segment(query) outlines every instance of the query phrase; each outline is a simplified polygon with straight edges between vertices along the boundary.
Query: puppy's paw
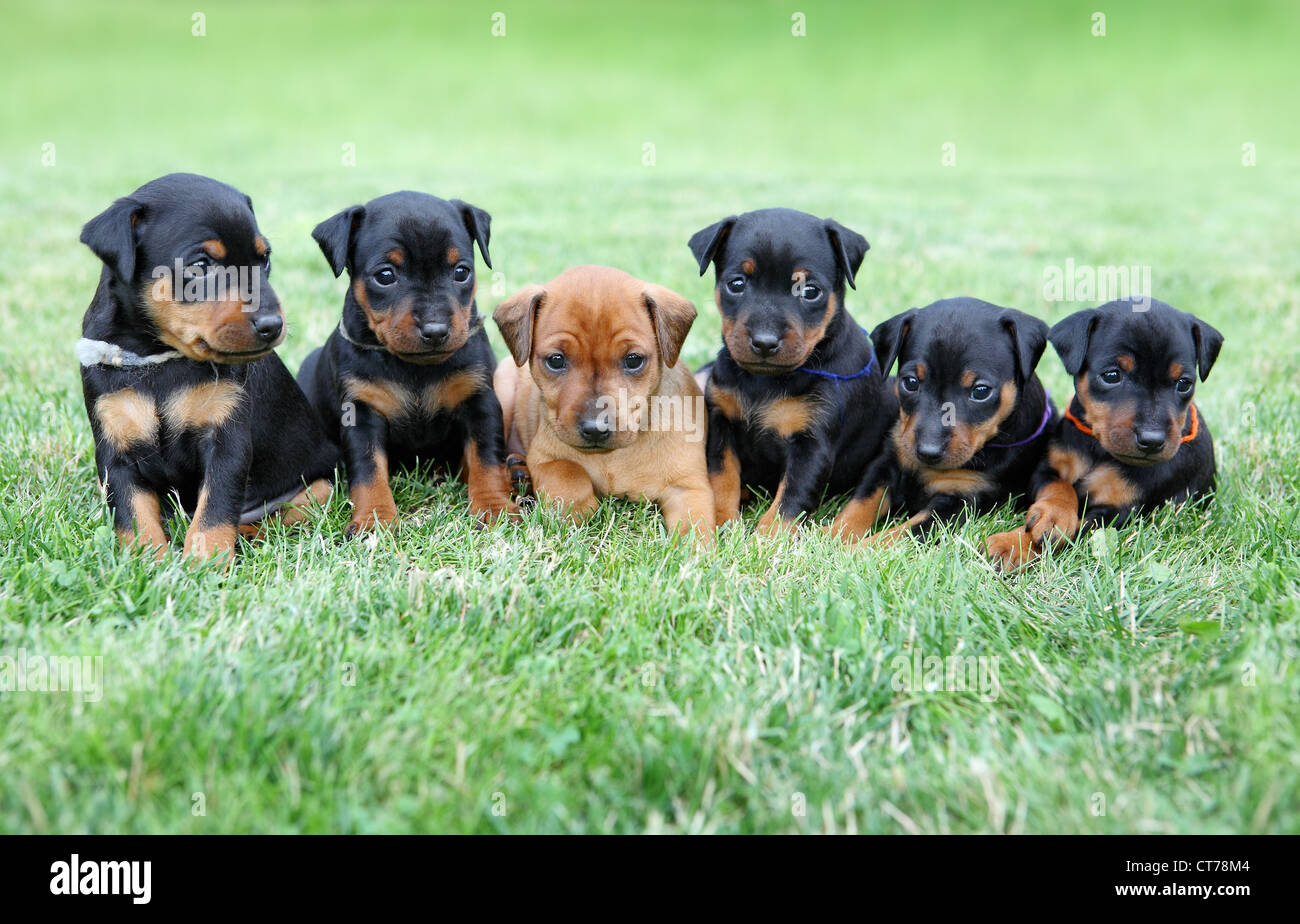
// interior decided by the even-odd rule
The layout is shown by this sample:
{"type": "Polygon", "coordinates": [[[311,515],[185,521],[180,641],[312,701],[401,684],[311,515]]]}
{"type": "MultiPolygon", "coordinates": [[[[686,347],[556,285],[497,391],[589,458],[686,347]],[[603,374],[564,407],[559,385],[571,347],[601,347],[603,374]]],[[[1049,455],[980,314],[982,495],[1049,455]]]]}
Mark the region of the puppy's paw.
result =
{"type": "Polygon", "coordinates": [[[1039,500],[1030,507],[1026,519],[1025,530],[1035,545],[1039,546],[1045,541],[1054,541],[1071,538],[1079,532],[1080,520],[1076,508],[1055,503],[1039,500]]]}
{"type": "Polygon", "coordinates": [[[237,532],[235,525],[225,525],[204,529],[192,525],[185,535],[183,557],[187,562],[196,563],[223,556],[227,568],[234,562],[237,532]]]}
{"type": "Polygon", "coordinates": [[[798,532],[798,524],[796,520],[789,519],[781,515],[774,504],[768,510],[759,521],[756,527],[756,534],[769,538],[775,538],[782,535],[792,535],[798,532]]]}
{"type": "Polygon", "coordinates": [[[511,522],[519,522],[522,518],[521,507],[506,497],[499,497],[486,500],[471,500],[470,511],[475,516],[485,525],[492,525],[504,519],[511,522]]]}
{"type": "Polygon", "coordinates": [[[345,536],[351,538],[360,534],[378,529],[393,529],[398,516],[394,507],[372,507],[367,509],[355,511],[353,516],[345,531],[345,536]]]}
{"type": "Polygon", "coordinates": [[[741,519],[740,511],[738,506],[717,506],[714,512],[714,520],[717,527],[720,527],[727,523],[738,521],[741,519]]]}
{"type": "Polygon", "coordinates": [[[990,535],[986,540],[986,552],[998,568],[1007,571],[1017,569],[1040,555],[1040,546],[1034,542],[1029,532],[1025,528],[990,535]]]}
{"type": "Polygon", "coordinates": [[[509,453],[506,458],[505,463],[514,495],[520,497],[526,497],[532,494],[533,488],[531,476],[524,456],[517,453],[509,453]]]}

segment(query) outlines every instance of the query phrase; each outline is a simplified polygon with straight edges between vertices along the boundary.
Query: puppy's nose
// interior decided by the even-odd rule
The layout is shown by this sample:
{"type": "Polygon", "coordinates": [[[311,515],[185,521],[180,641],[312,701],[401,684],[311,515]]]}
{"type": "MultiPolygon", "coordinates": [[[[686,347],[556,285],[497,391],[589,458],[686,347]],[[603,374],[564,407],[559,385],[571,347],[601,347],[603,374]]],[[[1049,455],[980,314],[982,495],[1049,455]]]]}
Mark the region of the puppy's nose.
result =
{"type": "Polygon", "coordinates": [[[436,346],[443,344],[447,339],[449,331],[448,325],[443,322],[432,321],[424,323],[420,327],[420,334],[422,339],[427,343],[431,345],[436,346]]]}
{"type": "Polygon", "coordinates": [[[934,465],[942,461],[944,456],[944,448],[941,444],[934,442],[918,441],[916,445],[916,454],[919,460],[928,465],[934,465]]]}
{"type": "Polygon", "coordinates": [[[1166,432],[1161,429],[1137,429],[1134,434],[1137,447],[1143,451],[1152,453],[1160,451],[1164,448],[1167,438],[1166,432]]]}
{"type": "Polygon", "coordinates": [[[777,334],[767,331],[751,333],[750,338],[750,345],[754,352],[761,357],[766,358],[776,353],[780,346],[781,339],[777,334]]]}
{"type": "Polygon", "coordinates": [[[256,317],[253,321],[253,325],[255,332],[259,338],[268,343],[276,339],[283,330],[283,318],[277,314],[269,314],[256,317]]]}
{"type": "Polygon", "coordinates": [[[610,436],[612,432],[603,416],[580,419],[577,425],[578,434],[586,441],[593,444],[605,442],[610,436]]]}

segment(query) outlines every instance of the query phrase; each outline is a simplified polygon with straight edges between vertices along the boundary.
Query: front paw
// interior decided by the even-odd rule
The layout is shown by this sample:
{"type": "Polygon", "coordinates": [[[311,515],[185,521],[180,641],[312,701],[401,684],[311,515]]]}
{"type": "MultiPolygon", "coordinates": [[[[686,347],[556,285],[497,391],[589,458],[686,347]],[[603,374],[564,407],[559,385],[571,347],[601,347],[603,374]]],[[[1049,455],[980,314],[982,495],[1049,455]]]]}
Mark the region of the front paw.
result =
{"type": "Polygon", "coordinates": [[[792,535],[797,533],[797,520],[787,518],[780,514],[777,504],[773,504],[759,521],[756,527],[756,534],[770,538],[774,538],[783,535],[792,535]]]}
{"type": "Polygon", "coordinates": [[[1032,538],[1030,533],[1024,528],[990,535],[986,540],[986,551],[989,556],[1001,570],[1015,570],[1040,555],[1040,547],[1032,538]]]}
{"type": "Polygon", "coordinates": [[[373,506],[368,508],[356,510],[345,531],[345,536],[351,538],[360,534],[378,529],[392,529],[395,525],[397,518],[395,507],[381,506],[373,506]]]}
{"type": "Polygon", "coordinates": [[[716,526],[720,527],[727,523],[741,520],[740,510],[737,504],[733,506],[716,506],[714,510],[714,521],[716,526]]]}
{"type": "Polygon", "coordinates": [[[512,522],[518,522],[522,520],[522,514],[520,506],[512,501],[507,497],[501,497],[487,500],[471,500],[469,511],[485,525],[492,525],[503,519],[512,522]]]}
{"type": "Polygon", "coordinates": [[[183,557],[188,562],[199,562],[218,557],[224,557],[228,567],[234,559],[237,533],[235,525],[223,525],[205,529],[193,526],[187,531],[184,542],[183,557]]]}
{"type": "Polygon", "coordinates": [[[520,497],[528,497],[532,492],[533,488],[531,476],[524,456],[518,453],[509,453],[505,459],[505,463],[514,495],[520,497]]]}
{"type": "Polygon", "coordinates": [[[1040,546],[1045,541],[1055,541],[1072,538],[1079,532],[1080,520],[1071,492],[1069,505],[1047,500],[1036,501],[1030,508],[1026,518],[1025,529],[1035,546],[1040,546]]]}

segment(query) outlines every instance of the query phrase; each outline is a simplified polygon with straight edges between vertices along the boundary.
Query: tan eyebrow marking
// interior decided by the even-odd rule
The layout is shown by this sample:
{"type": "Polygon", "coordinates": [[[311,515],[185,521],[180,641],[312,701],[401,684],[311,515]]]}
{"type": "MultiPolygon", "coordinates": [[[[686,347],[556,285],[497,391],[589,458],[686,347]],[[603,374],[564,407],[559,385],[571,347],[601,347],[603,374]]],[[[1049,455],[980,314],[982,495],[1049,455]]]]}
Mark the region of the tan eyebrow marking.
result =
{"type": "Polygon", "coordinates": [[[227,249],[222,241],[215,239],[202,241],[201,247],[207,255],[215,259],[224,259],[227,255],[227,249]]]}

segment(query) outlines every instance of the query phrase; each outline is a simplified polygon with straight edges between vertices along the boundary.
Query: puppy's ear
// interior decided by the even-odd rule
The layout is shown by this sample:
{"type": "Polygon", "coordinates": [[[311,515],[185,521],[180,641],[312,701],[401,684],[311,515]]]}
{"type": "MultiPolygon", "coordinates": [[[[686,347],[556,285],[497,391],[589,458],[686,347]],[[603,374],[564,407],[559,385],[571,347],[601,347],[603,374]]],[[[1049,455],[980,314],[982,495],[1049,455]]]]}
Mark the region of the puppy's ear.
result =
{"type": "Polygon", "coordinates": [[[460,213],[464,224],[471,237],[475,240],[486,265],[490,270],[492,266],[488,248],[490,236],[490,215],[485,211],[458,199],[452,199],[451,203],[460,213]]]}
{"type": "Polygon", "coordinates": [[[1022,386],[1033,373],[1044,351],[1047,342],[1048,326],[1045,322],[1026,313],[1013,309],[1006,309],[998,317],[999,322],[1009,335],[1012,342],[1016,367],[1017,385],[1022,386]]]}
{"type": "Polygon", "coordinates": [[[871,341],[881,364],[880,369],[881,374],[887,377],[901,351],[918,309],[912,308],[889,319],[877,326],[871,333],[871,341]]]}
{"type": "Polygon", "coordinates": [[[122,282],[130,282],[135,275],[136,242],[135,226],[144,213],[144,205],[127,196],[117,200],[103,212],[86,223],[81,232],[80,241],[88,246],[122,282]]]}
{"type": "Polygon", "coordinates": [[[664,364],[669,367],[674,366],[678,360],[683,343],[697,315],[694,305],[682,296],[662,286],[648,285],[642,294],[655,329],[656,339],[664,364]]]}
{"type": "Polygon", "coordinates": [[[855,277],[869,248],[869,243],[862,235],[840,224],[832,219],[826,219],[824,224],[840,270],[851,288],[856,289],[855,277]]]}
{"type": "Polygon", "coordinates": [[[342,211],[318,224],[312,234],[336,277],[348,266],[351,253],[351,246],[357,229],[365,216],[365,206],[356,205],[342,211]]]}
{"type": "Polygon", "coordinates": [[[1198,372],[1202,382],[1206,379],[1218,356],[1224,341],[1223,335],[1216,329],[1193,316],[1189,315],[1193,339],[1196,347],[1198,372]]]}
{"type": "Polygon", "coordinates": [[[724,241],[738,220],[734,214],[695,233],[689,240],[689,246],[699,265],[699,274],[703,276],[711,262],[722,257],[724,241]]]}
{"type": "Polygon", "coordinates": [[[517,366],[523,366],[530,358],[533,333],[537,315],[545,296],[545,289],[539,285],[533,285],[524,288],[500,303],[494,311],[493,317],[517,366]]]}
{"type": "Polygon", "coordinates": [[[1092,335],[1100,321],[1101,316],[1098,309],[1086,309],[1070,315],[1055,324],[1048,332],[1048,338],[1059,355],[1066,370],[1072,376],[1077,375],[1083,368],[1092,335]]]}

